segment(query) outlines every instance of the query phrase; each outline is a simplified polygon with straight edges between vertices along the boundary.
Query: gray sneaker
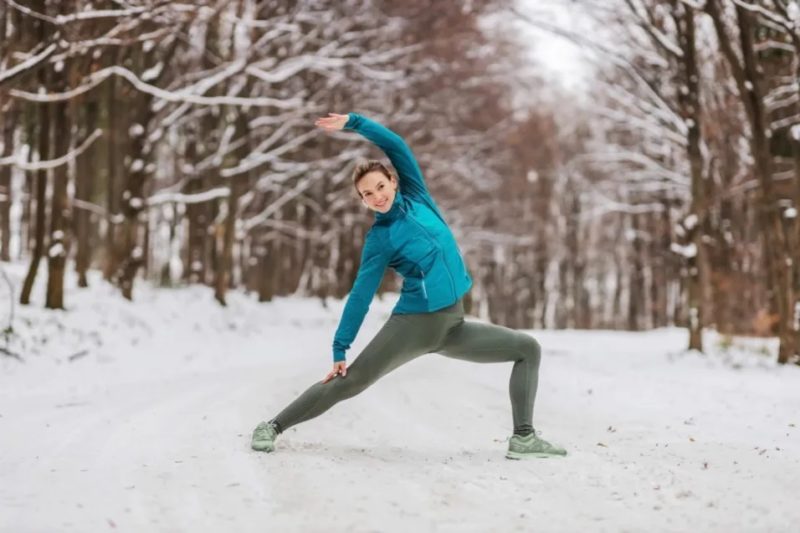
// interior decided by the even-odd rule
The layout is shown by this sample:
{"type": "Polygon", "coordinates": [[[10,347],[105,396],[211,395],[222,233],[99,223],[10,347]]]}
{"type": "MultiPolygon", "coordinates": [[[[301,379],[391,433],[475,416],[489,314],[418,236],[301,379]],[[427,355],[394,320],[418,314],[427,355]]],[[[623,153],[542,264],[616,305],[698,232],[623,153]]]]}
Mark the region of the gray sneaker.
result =
{"type": "Polygon", "coordinates": [[[536,436],[534,432],[526,436],[514,435],[510,438],[509,443],[508,451],[506,455],[507,459],[520,459],[545,458],[555,456],[564,456],[567,454],[566,450],[550,443],[536,436]]]}
{"type": "Polygon", "coordinates": [[[260,422],[253,432],[251,446],[253,450],[260,451],[271,452],[275,450],[275,441],[278,435],[278,431],[273,424],[266,422],[260,422]]]}

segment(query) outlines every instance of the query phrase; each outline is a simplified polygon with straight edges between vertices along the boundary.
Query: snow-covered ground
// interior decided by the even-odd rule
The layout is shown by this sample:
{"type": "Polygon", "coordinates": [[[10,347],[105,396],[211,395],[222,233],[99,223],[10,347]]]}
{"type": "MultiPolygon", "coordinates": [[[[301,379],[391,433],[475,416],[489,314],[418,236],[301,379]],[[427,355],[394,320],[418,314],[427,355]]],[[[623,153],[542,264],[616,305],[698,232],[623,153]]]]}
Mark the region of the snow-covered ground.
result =
{"type": "MultiPolygon", "coordinates": [[[[91,290],[68,289],[66,313],[42,310],[44,275],[40,276],[35,305],[16,309],[14,349],[23,361],[0,356],[0,526],[1,532],[201,531],[403,531],[609,531],[795,531],[800,520],[800,368],[774,365],[775,342],[756,339],[733,339],[732,346],[710,332],[705,339],[713,353],[705,356],[682,352],[686,332],[670,329],[641,333],[562,331],[531,331],[544,348],[534,423],[543,437],[568,447],[567,458],[517,462],[503,458],[511,420],[507,389],[510,365],[475,365],[430,355],[397,370],[365,393],[282,435],[275,454],[255,453],[249,447],[251,430],[330,370],[330,343],[343,302],[335,301],[325,310],[318,301],[294,298],[261,304],[241,293],[230,294],[230,307],[220,308],[206,287],[158,290],[139,284],[131,304],[94,276],[91,290]]],[[[375,302],[349,357],[353,358],[386,319],[395,298],[375,302]]],[[[19,288],[23,266],[5,266],[19,288]]],[[[0,291],[0,318],[7,319],[8,294],[0,291]]]]}

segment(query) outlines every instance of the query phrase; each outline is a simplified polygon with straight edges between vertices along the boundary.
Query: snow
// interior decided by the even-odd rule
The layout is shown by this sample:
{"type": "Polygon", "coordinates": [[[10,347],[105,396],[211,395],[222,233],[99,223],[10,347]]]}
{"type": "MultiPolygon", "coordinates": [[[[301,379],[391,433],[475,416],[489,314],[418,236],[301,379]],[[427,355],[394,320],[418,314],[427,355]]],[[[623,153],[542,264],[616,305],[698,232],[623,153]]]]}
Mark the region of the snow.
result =
{"type": "Polygon", "coordinates": [[[684,220],[683,224],[688,231],[693,230],[696,226],[699,220],[696,214],[692,213],[687,216],[684,220]]]}
{"type": "Polygon", "coordinates": [[[789,16],[790,20],[795,21],[796,23],[800,22],[800,6],[796,2],[792,2],[786,6],[788,16],[789,16]]]}
{"type": "Polygon", "coordinates": [[[65,250],[64,245],[60,242],[56,242],[50,246],[48,252],[48,256],[53,258],[63,256],[65,255],[65,250]]]}
{"type": "Polygon", "coordinates": [[[686,245],[682,245],[673,241],[670,245],[670,249],[675,253],[681,255],[687,259],[691,258],[696,257],[697,253],[697,248],[694,243],[690,243],[686,245]]]}
{"type": "Polygon", "coordinates": [[[791,219],[796,218],[797,214],[797,209],[793,207],[791,207],[786,209],[783,213],[784,218],[791,219]]]}
{"type": "MultiPolygon", "coordinates": [[[[511,416],[507,395],[509,365],[473,365],[430,354],[397,370],[364,393],[281,435],[274,454],[253,453],[248,446],[253,426],[271,416],[330,369],[330,343],[344,302],[330,299],[327,309],[312,299],[278,298],[263,304],[240,292],[228,293],[228,308],[217,305],[208,286],[158,290],[137,281],[137,302],[129,302],[91,270],[89,290],[76,290],[74,272],[67,272],[66,312],[43,310],[45,283],[35,285],[33,306],[15,306],[15,336],[8,348],[22,355],[24,362],[0,355],[0,478],[0,531],[255,531],[792,531],[800,517],[795,495],[800,487],[799,367],[777,365],[775,339],[729,338],[706,332],[707,355],[682,351],[688,336],[686,330],[664,329],[640,333],[601,331],[530,331],[544,347],[534,422],[544,438],[568,447],[567,458],[519,462],[503,459],[511,416]]],[[[375,301],[349,357],[355,357],[382,325],[397,298],[393,295],[375,301]]],[[[19,292],[27,264],[4,265],[19,292]]],[[[8,310],[1,292],[0,323],[5,328],[8,310]]]]}
{"type": "Polygon", "coordinates": [[[183,263],[178,256],[174,256],[170,258],[168,265],[169,265],[169,272],[171,280],[176,280],[181,279],[184,270],[183,263]]]}
{"type": "Polygon", "coordinates": [[[795,303],[794,310],[793,329],[796,331],[800,331],[800,301],[796,301],[795,303]]]}
{"type": "Polygon", "coordinates": [[[145,130],[143,126],[142,125],[138,123],[133,123],[129,129],[129,135],[132,137],[138,137],[144,134],[145,130]]]}
{"type": "Polygon", "coordinates": [[[164,65],[161,61],[155,65],[142,73],[141,78],[144,81],[151,81],[156,79],[161,73],[163,69],[164,65]]]}

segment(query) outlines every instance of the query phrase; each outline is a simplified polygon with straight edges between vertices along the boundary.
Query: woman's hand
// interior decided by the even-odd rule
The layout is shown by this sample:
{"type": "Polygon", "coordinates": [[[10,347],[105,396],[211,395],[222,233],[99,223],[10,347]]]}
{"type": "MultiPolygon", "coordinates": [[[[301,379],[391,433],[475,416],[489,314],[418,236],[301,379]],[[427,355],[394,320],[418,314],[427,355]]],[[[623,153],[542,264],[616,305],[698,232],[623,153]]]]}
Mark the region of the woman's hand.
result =
{"type": "Polygon", "coordinates": [[[342,377],[346,376],[347,370],[347,365],[346,361],[340,361],[334,363],[333,370],[327,374],[322,383],[326,383],[338,375],[341,374],[342,377]]]}
{"type": "Polygon", "coordinates": [[[348,114],[342,115],[333,113],[329,113],[327,117],[323,117],[319,118],[315,121],[315,125],[327,131],[334,131],[343,129],[349,118],[348,114]]]}

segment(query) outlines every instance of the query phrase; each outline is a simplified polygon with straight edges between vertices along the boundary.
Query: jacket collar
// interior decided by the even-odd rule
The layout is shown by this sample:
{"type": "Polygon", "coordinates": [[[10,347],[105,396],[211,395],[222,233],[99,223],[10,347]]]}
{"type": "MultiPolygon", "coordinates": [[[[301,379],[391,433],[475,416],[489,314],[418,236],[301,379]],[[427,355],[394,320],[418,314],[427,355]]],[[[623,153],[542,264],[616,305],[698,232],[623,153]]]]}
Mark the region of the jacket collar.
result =
{"type": "Polygon", "coordinates": [[[390,222],[396,219],[405,212],[404,205],[403,206],[405,200],[398,188],[390,210],[385,213],[375,212],[375,221],[382,223],[390,222]]]}

